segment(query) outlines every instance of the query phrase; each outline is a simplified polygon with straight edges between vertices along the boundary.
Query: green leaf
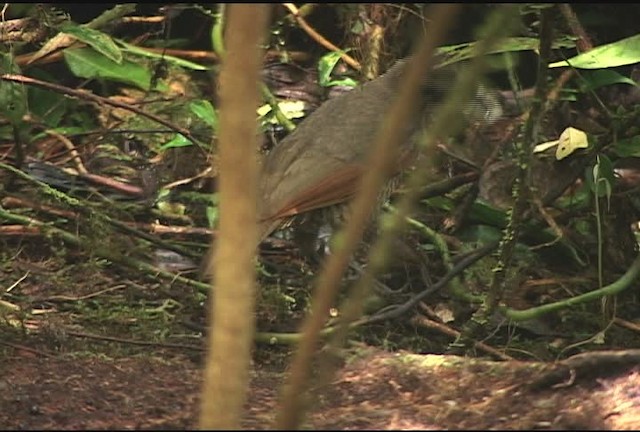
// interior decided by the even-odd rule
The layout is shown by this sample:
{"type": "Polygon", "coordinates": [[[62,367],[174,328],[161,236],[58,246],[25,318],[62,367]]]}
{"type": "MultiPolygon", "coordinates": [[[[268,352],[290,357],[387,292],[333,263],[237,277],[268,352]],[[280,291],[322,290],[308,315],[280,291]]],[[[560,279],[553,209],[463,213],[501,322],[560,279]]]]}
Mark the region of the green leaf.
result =
{"type": "MultiPolygon", "coordinates": [[[[14,124],[20,123],[27,112],[27,92],[23,84],[1,80],[0,83],[0,114],[8,119],[14,124]]],[[[17,74],[21,74],[20,69],[14,61],[14,58],[9,54],[2,54],[0,57],[0,73],[17,74]]]]}
{"type": "MultiPolygon", "coordinates": [[[[477,200],[471,207],[469,214],[470,222],[475,223],[489,225],[501,228],[505,227],[507,223],[507,215],[505,211],[497,209],[477,200]]],[[[449,198],[445,197],[435,197],[422,201],[432,207],[451,212],[453,212],[455,208],[453,201],[449,198]]]]}
{"type": "MultiPolygon", "coordinates": [[[[536,38],[520,37],[515,37],[511,38],[506,38],[498,42],[487,54],[496,54],[509,52],[528,51],[536,51],[539,47],[539,40],[536,38]]],[[[473,55],[477,42],[471,42],[455,45],[446,46],[438,48],[437,52],[445,58],[439,66],[445,66],[465,60],[470,59],[473,55]]],[[[552,47],[555,49],[573,47],[574,43],[569,40],[562,40],[560,39],[553,42],[552,47]]]]}
{"type": "Polygon", "coordinates": [[[462,228],[459,233],[460,238],[464,241],[482,243],[489,243],[493,241],[499,241],[502,236],[502,230],[490,225],[476,224],[469,225],[462,228]]]}
{"type": "Polygon", "coordinates": [[[346,77],[346,78],[333,80],[329,81],[326,85],[327,86],[337,86],[352,87],[356,87],[359,83],[352,78],[348,77],[346,77]]]}
{"type": "Polygon", "coordinates": [[[179,203],[164,201],[159,201],[156,206],[163,214],[170,215],[175,215],[184,216],[186,213],[186,207],[183,203],[179,203]]]}
{"type": "Polygon", "coordinates": [[[85,43],[101,54],[113,61],[119,64],[122,62],[123,58],[122,52],[110,36],[97,30],[75,24],[75,23],[68,22],[61,26],[61,32],[72,36],[78,40],[85,43]]]}
{"type": "MultiPolygon", "coordinates": [[[[564,238],[557,241],[557,235],[549,229],[540,229],[539,225],[528,222],[524,222],[522,229],[523,234],[522,241],[528,244],[533,244],[537,245],[549,243],[551,245],[540,250],[542,251],[549,250],[556,251],[573,262],[581,266],[587,265],[580,253],[569,241],[564,238]]],[[[477,201],[471,207],[468,220],[470,226],[477,225],[485,225],[480,232],[469,232],[473,239],[489,238],[491,235],[491,227],[502,229],[507,226],[508,218],[507,213],[501,210],[496,209],[486,204],[477,201]]],[[[435,197],[420,201],[432,207],[452,212],[455,207],[454,201],[447,197],[435,197]]]]}
{"type": "Polygon", "coordinates": [[[581,83],[582,91],[585,92],[591,91],[606,86],[616,84],[623,84],[638,85],[635,81],[613,70],[607,69],[600,70],[586,71],[581,74],[581,78],[585,80],[581,83]]]}
{"type": "Polygon", "coordinates": [[[111,60],[90,48],[81,48],[77,49],[68,49],[64,51],[64,57],[66,62],[70,69],[76,76],[84,78],[99,78],[134,85],[144,90],[149,90],[150,85],[151,75],[148,69],[136,63],[126,60],[119,64],[111,60]]]}
{"type": "Polygon", "coordinates": [[[192,101],[189,105],[190,110],[198,117],[210,126],[217,131],[218,127],[218,117],[217,113],[215,109],[209,101],[205,100],[195,100],[197,101],[192,101]]]}
{"type": "Polygon", "coordinates": [[[363,22],[360,20],[356,20],[358,21],[355,21],[350,30],[350,32],[356,35],[361,35],[365,32],[365,28],[363,22]]]}
{"type": "Polygon", "coordinates": [[[193,145],[193,142],[188,139],[181,134],[176,134],[174,138],[160,147],[160,151],[163,151],[172,148],[187,147],[193,145]]]}
{"type": "Polygon", "coordinates": [[[58,93],[49,90],[33,87],[28,90],[29,106],[32,114],[36,118],[43,122],[48,128],[56,128],[66,113],[69,107],[76,106],[74,101],[58,93]]]}
{"type": "Polygon", "coordinates": [[[568,66],[581,69],[598,69],[615,67],[633,64],[640,62],[640,35],[636,35],[615,42],[598,47],[588,52],[580,54],[570,59],[550,64],[549,67],[561,67],[568,66]]]}
{"type": "MultiPolygon", "coordinates": [[[[219,210],[217,205],[213,206],[207,206],[206,211],[206,215],[208,222],[208,226],[211,228],[216,228],[219,218],[219,210]]],[[[218,193],[214,194],[214,198],[215,204],[217,204],[217,200],[215,198],[217,198],[217,194],[218,193]]]]}
{"type": "Polygon", "coordinates": [[[331,75],[336,65],[341,58],[343,51],[333,51],[321,57],[318,64],[318,82],[321,86],[326,87],[339,85],[355,87],[359,84],[351,78],[345,78],[337,80],[332,80],[331,75]]]}
{"type": "Polygon", "coordinates": [[[615,180],[615,174],[613,164],[609,158],[602,154],[597,156],[597,163],[595,163],[591,170],[587,170],[585,177],[593,194],[597,191],[599,197],[610,196],[611,188],[611,184],[614,184],[615,180]]]}

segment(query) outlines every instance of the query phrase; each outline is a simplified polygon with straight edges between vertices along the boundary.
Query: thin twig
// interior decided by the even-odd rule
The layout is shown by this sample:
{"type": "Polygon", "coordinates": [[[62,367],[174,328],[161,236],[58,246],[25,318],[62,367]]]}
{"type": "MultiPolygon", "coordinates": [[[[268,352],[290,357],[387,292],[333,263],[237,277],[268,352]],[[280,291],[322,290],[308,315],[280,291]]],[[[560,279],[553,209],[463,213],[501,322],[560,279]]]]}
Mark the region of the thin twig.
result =
{"type": "Polygon", "coordinates": [[[48,129],[44,132],[54,137],[60,141],[69,151],[71,155],[72,159],[76,165],[77,171],[83,174],[90,174],[86,168],[76,148],[70,139],[56,131],[51,129],[48,129]]]}
{"type": "Polygon", "coordinates": [[[498,247],[498,242],[495,241],[475,250],[457,263],[444,277],[430,287],[415,295],[402,304],[389,306],[383,311],[355,322],[353,326],[360,325],[369,324],[399,317],[404,315],[412,309],[428,296],[433,294],[446,287],[450,280],[461,273],[480,259],[493,252],[498,247]]]}
{"type": "Polygon", "coordinates": [[[283,3],[283,6],[290,11],[298,24],[310,37],[329,50],[332,51],[341,53],[341,58],[348,64],[355,69],[359,71],[361,70],[361,66],[359,62],[332,43],[325,38],[309,25],[304,18],[300,15],[299,10],[293,3],[283,3]]]}
{"type": "Polygon", "coordinates": [[[115,286],[84,295],[80,296],[57,295],[44,298],[39,301],[46,302],[75,302],[85,300],[103,295],[104,294],[124,288],[126,288],[126,285],[122,284],[115,286]]]}
{"type": "Polygon", "coordinates": [[[17,350],[24,351],[34,354],[39,355],[50,358],[55,357],[55,354],[53,354],[49,352],[41,350],[37,350],[33,348],[0,340],[0,344],[9,347],[13,348],[17,350]]]}
{"type": "Polygon", "coordinates": [[[574,35],[577,36],[576,45],[579,52],[586,52],[593,49],[593,43],[578,19],[570,4],[559,4],[558,6],[568,25],[574,35]]]}
{"type": "Polygon", "coordinates": [[[147,346],[176,349],[185,349],[197,351],[205,351],[204,347],[185,344],[155,342],[127,339],[109,336],[99,335],[84,332],[80,332],[68,330],[64,330],[64,334],[74,337],[113,342],[132,345],[147,346]]]}
{"type": "MultiPolygon", "coordinates": [[[[460,336],[460,332],[448,326],[422,316],[416,315],[411,320],[414,324],[436,330],[444,334],[456,338],[460,336]]],[[[477,341],[475,343],[475,347],[501,360],[509,361],[514,359],[512,357],[507,355],[488,345],[483,342],[477,341]]]]}

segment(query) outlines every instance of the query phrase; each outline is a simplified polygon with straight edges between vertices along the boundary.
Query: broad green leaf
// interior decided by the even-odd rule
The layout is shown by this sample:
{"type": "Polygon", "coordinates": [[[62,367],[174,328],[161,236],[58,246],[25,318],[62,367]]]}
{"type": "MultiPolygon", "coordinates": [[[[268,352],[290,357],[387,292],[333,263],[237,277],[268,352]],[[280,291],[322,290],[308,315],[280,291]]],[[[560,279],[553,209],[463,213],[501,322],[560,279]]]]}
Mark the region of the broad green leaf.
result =
{"type": "MultiPolygon", "coordinates": [[[[518,37],[501,39],[487,54],[495,54],[508,52],[529,51],[536,51],[539,47],[539,42],[538,38],[518,37]]],[[[471,42],[455,45],[446,46],[438,48],[437,52],[445,58],[438,66],[444,66],[466,60],[473,56],[475,46],[477,42],[471,42]]],[[[569,40],[558,40],[553,42],[552,47],[555,49],[573,47],[574,43],[569,40]]]]}
{"type": "MultiPolygon", "coordinates": [[[[78,102],[59,93],[49,90],[36,87],[29,87],[28,92],[29,108],[34,117],[43,122],[50,128],[55,129],[69,109],[74,109],[78,102]]],[[[34,78],[50,82],[56,82],[57,76],[42,69],[32,68],[30,75],[34,78]]],[[[34,140],[39,139],[34,136],[34,140]]],[[[60,132],[66,135],[66,132],[60,132]]]]}
{"type": "MultiPolygon", "coordinates": [[[[27,91],[23,84],[0,80],[0,114],[8,119],[14,124],[20,123],[27,112],[27,91]]],[[[0,54],[0,73],[5,74],[20,74],[20,69],[10,54],[0,54]]]]}
{"type": "Polygon", "coordinates": [[[29,88],[29,105],[32,115],[40,120],[50,128],[56,128],[66,113],[68,108],[75,105],[73,101],[58,93],[43,89],[37,88],[29,88]]]}
{"type": "MultiPolygon", "coordinates": [[[[549,250],[557,251],[562,256],[581,266],[587,265],[580,252],[569,241],[563,238],[556,242],[557,236],[550,228],[540,229],[540,226],[529,222],[524,222],[522,227],[523,231],[523,235],[522,240],[529,244],[533,244],[537,245],[550,243],[549,250]]],[[[496,209],[484,203],[477,201],[471,207],[468,217],[468,221],[471,227],[474,224],[485,225],[501,229],[505,228],[508,221],[507,212],[496,209]]],[[[455,204],[450,198],[444,197],[434,197],[421,201],[432,207],[448,211],[453,211],[455,204]]],[[[483,235],[490,235],[490,229],[487,227],[483,227],[483,235]]],[[[548,249],[546,248],[540,250],[543,251],[548,249]]]]}
{"type": "MultiPolygon", "coordinates": [[[[507,223],[507,215],[505,211],[494,208],[489,205],[479,201],[476,201],[471,207],[469,214],[470,222],[488,225],[501,228],[505,227],[507,223]]],[[[422,201],[432,207],[451,212],[455,210],[455,204],[449,197],[434,197],[426,200],[422,201]]]]}
{"type": "Polygon", "coordinates": [[[80,26],[70,22],[66,22],[61,28],[61,32],[71,36],[80,41],[85,43],[109,59],[119,64],[122,62],[123,58],[122,52],[109,35],[94,29],[89,28],[85,26],[80,26]]]}
{"type": "Polygon", "coordinates": [[[193,145],[193,142],[188,139],[181,134],[176,134],[174,138],[160,147],[160,151],[163,151],[172,148],[187,147],[193,145]]]}
{"type": "Polygon", "coordinates": [[[164,214],[173,215],[177,215],[182,216],[186,214],[186,205],[179,203],[175,203],[164,201],[157,203],[157,208],[164,214]]]}
{"type": "Polygon", "coordinates": [[[602,70],[584,71],[580,77],[584,79],[582,87],[582,91],[587,92],[606,86],[616,84],[623,84],[638,85],[635,81],[613,70],[607,69],[602,70]]]}
{"type": "Polygon", "coordinates": [[[331,75],[336,65],[341,58],[341,55],[345,52],[339,51],[333,51],[321,57],[318,64],[318,82],[321,86],[326,87],[340,85],[354,87],[358,85],[356,81],[350,78],[344,78],[337,80],[332,80],[331,75]]]}
{"type": "Polygon", "coordinates": [[[70,69],[76,76],[84,78],[98,78],[120,82],[134,85],[144,90],[149,90],[150,85],[151,75],[148,69],[136,63],[126,60],[119,64],[111,60],[90,48],[81,48],[77,49],[68,49],[64,51],[64,57],[70,69]]]}
{"type": "Polygon", "coordinates": [[[568,66],[581,69],[596,69],[616,67],[626,65],[634,64],[640,62],[640,35],[636,35],[615,42],[598,47],[588,52],[580,54],[570,59],[550,64],[549,67],[561,67],[568,66]]]}
{"type": "Polygon", "coordinates": [[[325,86],[330,80],[330,76],[333,70],[340,59],[342,52],[330,52],[320,58],[318,65],[318,74],[319,72],[318,80],[321,85],[325,86]]]}
{"type": "Polygon", "coordinates": [[[217,192],[212,195],[212,206],[207,206],[206,211],[206,215],[208,222],[208,226],[211,228],[216,228],[219,220],[218,194],[217,192]]]}
{"type": "Polygon", "coordinates": [[[494,226],[482,224],[472,224],[474,225],[469,225],[462,228],[459,233],[459,237],[464,241],[471,242],[488,243],[500,240],[502,234],[502,230],[494,226]]]}
{"type": "Polygon", "coordinates": [[[218,127],[218,117],[217,113],[215,109],[209,101],[205,100],[195,100],[197,101],[192,101],[189,105],[190,110],[198,117],[210,126],[216,131],[218,127]]]}
{"type": "Polygon", "coordinates": [[[212,68],[172,56],[159,53],[151,52],[142,48],[132,45],[120,40],[116,39],[115,42],[122,46],[122,50],[127,53],[144,57],[156,59],[160,60],[161,59],[171,64],[193,70],[204,71],[212,69],[212,68]]]}
{"type": "Polygon", "coordinates": [[[352,87],[356,87],[359,83],[352,78],[348,77],[345,78],[332,80],[328,82],[326,86],[335,86],[352,87]]]}

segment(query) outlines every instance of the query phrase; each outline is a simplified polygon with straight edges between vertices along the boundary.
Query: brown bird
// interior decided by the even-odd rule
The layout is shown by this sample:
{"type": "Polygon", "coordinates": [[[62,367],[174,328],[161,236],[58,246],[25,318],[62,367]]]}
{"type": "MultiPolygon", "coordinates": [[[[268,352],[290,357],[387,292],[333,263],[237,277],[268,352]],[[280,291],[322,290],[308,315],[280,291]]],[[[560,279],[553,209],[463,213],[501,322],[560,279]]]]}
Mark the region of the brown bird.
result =
{"type": "MultiPolygon", "coordinates": [[[[348,203],[355,193],[366,167],[367,156],[380,126],[398,92],[407,64],[407,60],[400,60],[381,76],[333,99],[328,100],[309,116],[265,157],[262,167],[258,208],[260,240],[264,239],[276,229],[291,224],[295,227],[296,237],[315,241],[319,226],[326,224],[333,228],[342,223],[348,211],[348,203]]],[[[383,204],[399,183],[400,175],[416,158],[418,132],[452,86],[456,71],[455,65],[433,70],[419,90],[422,96],[419,107],[409,121],[408,139],[401,143],[400,157],[395,174],[379,195],[379,205],[383,204]]],[[[503,115],[498,93],[480,85],[462,113],[472,120],[491,123],[503,115]]]]}

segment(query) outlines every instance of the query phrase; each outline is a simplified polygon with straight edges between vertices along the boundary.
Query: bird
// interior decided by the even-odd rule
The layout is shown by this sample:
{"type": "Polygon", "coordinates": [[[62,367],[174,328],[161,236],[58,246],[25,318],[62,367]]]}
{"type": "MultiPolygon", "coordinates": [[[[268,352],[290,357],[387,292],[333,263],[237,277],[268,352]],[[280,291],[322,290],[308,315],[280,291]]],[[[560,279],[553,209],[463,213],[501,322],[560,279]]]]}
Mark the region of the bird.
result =
{"type": "MultiPolygon", "coordinates": [[[[344,222],[349,213],[349,202],[356,192],[361,178],[367,169],[366,162],[380,125],[388,113],[405,75],[410,59],[401,59],[380,76],[350,91],[328,100],[306,118],[264,157],[261,168],[258,199],[259,241],[263,240],[279,228],[292,226],[299,246],[311,255],[318,249],[318,232],[323,225],[335,230],[344,222]]],[[[399,143],[400,155],[393,174],[378,196],[378,210],[401,183],[402,174],[417,158],[419,133],[454,84],[458,66],[435,67],[420,87],[420,101],[408,124],[403,136],[408,138],[399,143]]],[[[499,93],[483,85],[479,85],[462,112],[469,120],[491,123],[500,118],[503,114],[499,93]]]]}

